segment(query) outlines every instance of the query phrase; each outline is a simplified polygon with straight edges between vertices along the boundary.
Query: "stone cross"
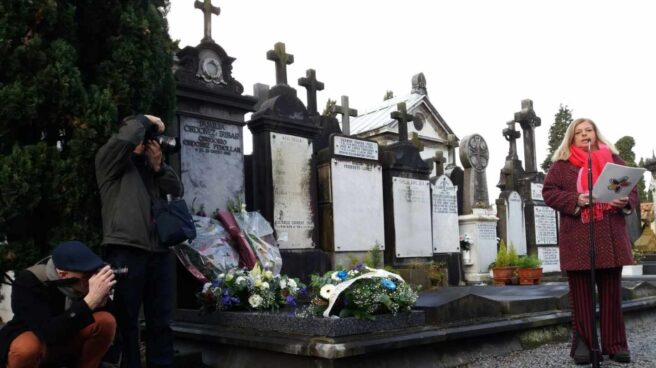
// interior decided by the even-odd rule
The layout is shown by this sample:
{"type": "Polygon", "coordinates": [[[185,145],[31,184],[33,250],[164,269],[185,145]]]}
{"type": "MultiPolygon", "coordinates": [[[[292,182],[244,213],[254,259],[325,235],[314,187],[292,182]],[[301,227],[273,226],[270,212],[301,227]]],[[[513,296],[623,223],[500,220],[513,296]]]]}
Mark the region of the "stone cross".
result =
{"type": "Polygon", "coordinates": [[[523,131],[524,137],[524,150],[526,173],[537,173],[537,165],[535,148],[535,128],[541,126],[541,120],[535,113],[533,109],[533,101],[529,99],[526,99],[521,102],[522,111],[516,112],[514,116],[514,120],[519,123],[523,131]]]}
{"type": "Polygon", "coordinates": [[[458,143],[455,134],[448,134],[446,144],[448,156],[447,163],[448,161],[447,167],[455,166],[455,149],[458,145],[458,143]]]}
{"type": "Polygon", "coordinates": [[[436,173],[436,177],[441,177],[444,173],[444,166],[446,159],[445,161],[444,155],[442,151],[436,151],[433,160],[435,164],[436,173]]]}
{"type": "Polygon", "coordinates": [[[487,208],[489,205],[489,200],[487,186],[486,172],[485,171],[489,161],[489,152],[487,144],[480,134],[474,134],[464,138],[460,144],[460,158],[462,163],[465,168],[465,178],[463,206],[464,213],[471,213],[472,208],[476,207],[481,208],[487,208]]]}
{"type": "Polygon", "coordinates": [[[215,7],[211,4],[211,0],[203,0],[203,2],[197,0],[194,4],[195,8],[203,11],[204,15],[204,37],[200,42],[212,42],[211,31],[211,18],[212,14],[219,15],[220,13],[220,7],[215,7]]]}
{"type": "Polygon", "coordinates": [[[267,52],[267,59],[275,62],[276,66],[276,85],[282,85],[280,84],[287,85],[287,74],[286,65],[290,65],[294,62],[294,58],[292,54],[287,54],[285,50],[285,43],[279,42],[274,45],[274,49],[267,52]]]}
{"type": "Polygon", "coordinates": [[[509,153],[505,160],[518,160],[516,141],[521,136],[520,132],[515,130],[515,121],[510,121],[506,123],[508,127],[502,131],[503,136],[509,143],[509,153]]]}
{"type": "Polygon", "coordinates": [[[349,105],[349,100],[348,96],[341,96],[341,105],[337,105],[333,106],[333,113],[337,113],[342,115],[342,133],[347,136],[350,135],[350,116],[357,117],[358,113],[356,109],[351,109],[349,105]]]}
{"type": "Polygon", "coordinates": [[[315,116],[318,115],[317,106],[317,91],[320,91],[324,89],[324,82],[319,82],[316,78],[316,73],[314,69],[308,69],[306,72],[306,77],[298,78],[298,84],[306,88],[307,92],[307,105],[308,111],[311,116],[315,116]]]}
{"type": "Polygon", "coordinates": [[[408,140],[408,136],[407,123],[414,121],[414,116],[407,113],[405,102],[401,102],[397,104],[397,111],[395,111],[390,114],[391,118],[398,121],[398,126],[399,142],[403,142],[408,140]]]}

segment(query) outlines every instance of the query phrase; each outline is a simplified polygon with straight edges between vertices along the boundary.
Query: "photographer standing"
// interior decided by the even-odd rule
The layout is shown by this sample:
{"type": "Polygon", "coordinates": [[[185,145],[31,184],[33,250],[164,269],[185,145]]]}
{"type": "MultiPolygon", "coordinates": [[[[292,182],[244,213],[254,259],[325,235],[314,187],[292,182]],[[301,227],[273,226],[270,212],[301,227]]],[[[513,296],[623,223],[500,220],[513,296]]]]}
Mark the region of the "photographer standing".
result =
{"type": "Polygon", "coordinates": [[[149,115],[139,115],[124,118],[118,130],[96,154],[96,177],[102,201],[103,241],[107,260],[115,267],[128,267],[128,275],[119,281],[115,289],[115,300],[119,333],[122,337],[123,367],[134,368],[140,367],[138,318],[142,302],[146,325],[146,357],[148,367],[171,367],[173,363],[173,336],[170,324],[173,305],[174,271],[174,260],[167,248],[161,247],[151,213],[152,204],[168,195],[180,196],[181,184],[173,169],[163,162],[161,149],[155,138],[166,129],[160,118],[149,115]]]}
{"type": "Polygon", "coordinates": [[[19,272],[12,286],[12,308],[14,316],[0,332],[0,367],[38,367],[44,365],[59,366],[63,365],[87,368],[96,368],[113,341],[116,328],[116,322],[113,315],[103,309],[108,300],[109,294],[116,282],[111,268],[103,263],[101,259],[81,242],[69,241],[58,245],[50,257],[27,269],[19,272]]]}

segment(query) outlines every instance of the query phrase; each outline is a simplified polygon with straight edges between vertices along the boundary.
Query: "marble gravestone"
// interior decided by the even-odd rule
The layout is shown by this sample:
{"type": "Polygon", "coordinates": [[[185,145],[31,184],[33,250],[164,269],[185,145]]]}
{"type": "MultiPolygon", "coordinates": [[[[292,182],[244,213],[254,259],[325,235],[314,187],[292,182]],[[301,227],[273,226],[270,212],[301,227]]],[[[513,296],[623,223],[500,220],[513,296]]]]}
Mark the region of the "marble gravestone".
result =
{"type": "Polygon", "coordinates": [[[460,251],[459,242],[457,199],[457,188],[455,188],[448,177],[441,175],[432,186],[432,218],[433,240],[433,253],[451,253],[460,251]]]}
{"type": "Polygon", "coordinates": [[[542,195],[542,189],[543,185],[540,183],[531,183],[532,214],[533,226],[531,227],[533,231],[533,238],[528,238],[527,241],[533,241],[536,246],[537,254],[538,258],[542,261],[543,272],[560,272],[560,265],[558,245],[558,216],[555,210],[545,205],[542,195]]]}
{"type": "Polygon", "coordinates": [[[177,124],[173,124],[171,134],[179,137],[181,150],[171,161],[180,172],[185,191],[184,196],[187,203],[197,212],[201,211],[209,215],[217,209],[225,209],[228,201],[244,198],[244,169],[243,138],[244,114],[254,111],[256,99],[250,96],[243,96],[243,86],[232,77],[231,70],[235,59],[227,55],[223,48],[213,41],[211,35],[211,14],[219,15],[220,9],[212,6],[210,0],[203,3],[196,2],[196,7],[205,13],[204,37],[197,47],[186,47],[177,53],[174,75],[176,80],[177,112],[176,110],[177,124]]]}
{"type": "Polygon", "coordinates": [[[399,141],[383,148],[382,153],[384,202],[385,212],[385,264],[398,268],[413,264],[429,263],[432,256],[431,209],[430,185],[429,176],[432,168],[422,160],[416,147],[408,140],[407,123],[413,119],[413,115],[407,114],[404,102],[397,105],[398,111],[392,113],[391,117],[399,122],[399,141]]]}
{"type": "Polygon", "coordinates": [[[470,251],[470,263],[465,265],[465,280],[474,283],[489,280],[488,266],[496,259],[497,245],[497,219],[490,207],[487,190],[486,169],[488,164],[489,154],[488,145],[480,134],[473,134],[463,138],[460,143],[460,158],[464,168],[463,209],[464,215],[459,216],[460,234],[464,236],[466,234],[470,236],[472,243],[470,251]]]}
{"type": "Polygon", "coordinates": [[[333,268],[340,266],[347,268],[353,258],[362,261],[370,250],[375,247],[380,250],[385,249],[382,167],[379,162],[379,148],[376,142],[339,135],[332,135],[330,148],[320,151],[318,161],[319,191],[319,204],[321,216],[321,244],[323,249],[330,252],[333,268]]]}
{"type": "Polygon", "coordinates": [[[503,238],[508,247],[513,244],[518,255],[527,255],[525,223],[524,216],[523,202],[521,196],[516,191],[512,191],[508,196],[506,204],[505,222],[506,226],[503,238]]]}
{"type": "Polygon", "coordinates": [[[329,260],[325,253],[316,248],[318,244],[316,172],[313,143],[320,131],[317,119],[313,118],[308,110],[297,96],[296,90],[287,84],[287,66],[294,61],[293,55],[287,54],[284,43],[277,43],[273,50],[267,51],[267,58],[275,62],[276,84],[269,91],[266,99],[252,116],[248,124],[253,136],[253,152],[250,158],[249,186],[246,191],[247,207],[251,210],[258,210],[273,226],[283,261],[282,273],[305,279],[312,273],[326,271],[329,266],[329,260]]]}

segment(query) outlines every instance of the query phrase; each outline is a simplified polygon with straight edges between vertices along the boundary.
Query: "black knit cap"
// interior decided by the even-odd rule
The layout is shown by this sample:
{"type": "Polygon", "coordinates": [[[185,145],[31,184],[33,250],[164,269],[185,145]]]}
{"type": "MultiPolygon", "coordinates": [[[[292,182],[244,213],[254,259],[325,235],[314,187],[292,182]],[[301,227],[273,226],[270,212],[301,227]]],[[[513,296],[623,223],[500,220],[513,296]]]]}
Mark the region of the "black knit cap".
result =
{"type": "Polygon", "coordinates": [[[54,250],[52,254],[52,259],[56,268],[67,271],[80,272],[84,273],[93,272],[97,270],[105,265],[101,258],[92,251],[83,243],[79,241],[66,241],[59,244],[54,250]]]}

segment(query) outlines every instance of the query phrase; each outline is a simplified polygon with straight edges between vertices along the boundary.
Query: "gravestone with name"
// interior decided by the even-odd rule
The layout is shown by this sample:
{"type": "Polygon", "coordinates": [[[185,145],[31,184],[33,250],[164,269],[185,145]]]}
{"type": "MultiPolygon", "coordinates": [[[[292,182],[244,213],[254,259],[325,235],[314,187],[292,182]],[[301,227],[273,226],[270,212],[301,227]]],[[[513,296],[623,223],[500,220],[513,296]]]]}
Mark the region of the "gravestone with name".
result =
{"type": "Polygon", "coordinates": [[[181,149],[179,155],[171,158],[172,164],[181,172],[181,179],[184,185],[186,202],[198,212],[202,207],[208,215],[218,209],[225,209],[227,201],[244,197],[244,169],[243,138],[244,114],[254,111],[256,99],[250,96],[243,96],[243,86],[231,76],[233,60],[211,37],[211,14],[219,14],[219,8],[212,7],[210,1],[204,3],[196,2],[196,7],[203,10],[205,16],[204,29],[204,37],[197,47],[186,47],[176,54],[177,62],[175,69],[177,104],[177,123],[169,127],[171,134],[179,137],[181,149]]]}
{"type": "MultiPolygon", "coordinates": [[[[541,126],[541,119],[536,114],[533,108],[533,103],[530,99],[526,99],[521,102],[522,109],[515,113],[515,121],[521,125],[524,142],[525,173],[519,180],[516,189],[524,201],[524,208],[526,228],[526,242],[528,254],[540,256],[541,254],[545,257],[544,261],[551,262],[553,253],[557,251],[558,238],[557,227],[557,213],[545,204],[542,195],[542,186],[545,175],[538,171],[536,158],[535,137],[535,128],[541,126]],[[551,248],[540,251],[541,246],[551,248]]],[[[559,264],[546,267],[547,272],[560,271],[559,264]]]]}
{"type": "MultiPolygon", "coordinates": [[[[211,35],[211,14],[219,15],[219,8],[212,6],[210,0],[196,3],[196,7],[204,11],[204,37],[198,46],[186,47],[176,53],[174,69],[177,102],[176,121],[167,127],[167,134],[180,138],[180,152],[169,156],[169,161],[178,172],[185,189],[184,196],[188,205],[193,206],[196,212],[204,212],[209,216],[217,209],[225,209],[227,201],[244,198],[245,194],[244,156],[243,151],[244,144],[243,137],[244,115],[255,110],[256,98],[243,95],[243,86],[231,76],[232,66],[235,59],[227,55],[224,49],[213,41],[211,35]]],[[[176,277],[176,308],[197,308],[195,294],[202,286],[178,263],[176,277]]]]}
{"type": "Polygon", "coordinates": [[[439,175],[431,178],[432,222],[433,258],[436,262],[441,262],[447,265],[448,273],[448,280],[450,285],[457,286],[463,279],[462,259],[460,251],[459,232],[459,225],[457,203],[457,189],[446,175],[442,174],[443,170],[442,165],[439,160],[441,155],[436,155],[436,161],[437,171],[439,175]]]}
{"type": "Polygon", "coordinates": [[[473,134],[463,138],[460,143],[460,159],[464,169],[463,206],[464,215],[459,216],[459,228],[461,236],[469,235],[472,243],[470,251],[470,262],[464,265],[466,282],[475,283],[489,280],[488,266],[495,260],[497,249],[497,218],[490,207],[487,190],[486,169],[489,157],[489,149],[483,137],[478,134],[473,134]]]}
{"type": "Polygon", "coordinates": [[[253,135],[253,151],[251,159],[251,183],[247,189],[247,207],[252,210],[258,210],[273,226],[283,261],[282,273],[306,279],[309,274],[328,270],[328,259],[325,253],[318,249],[317,212],[316,172],[313,154],[313,142],[320,131],[317,120],[311,117],[307,109],[297,96],[296,90],[287,84],[287,65],[293,63],[293,55],[287,54],[283,43],[277,43],[273,50],[267,51],[267,58],[275,62],[276,68],[276,85],[269,90],[268,98],[252,116],[247,125],[253,135]]]}
{"type": "Polygon", "coordinates": [[[402,269],[413,264],[426,264],[431,261],[433,253],[432,246],[430,185],[429,176],[432,168],[425,163],[420,156],[418,149],[408,140],[407,123],[413,120],[413,116],[407,113],[405,104],[400,102],[397,106],[398,111],[391,113],[391,118],[398,120],[399,132],[399,141],[383,148],[381,154],[383,169],[383,182],[385,218],[385,263],[393,267],[402,269]]]}
{"type": "Polygon", "coordinates": [[[340,266],[347,269],[354,258],[361,262],[374,247],[381,251],[385,249],[385,243],[382,168],[379,161],[379,148],[377,142],[332,134],[330,146],[319,153],[318,160],[319,194],[319,204],[321,223],[320,239],[322,248],[330,253],[332,268],[340,266]]]}

